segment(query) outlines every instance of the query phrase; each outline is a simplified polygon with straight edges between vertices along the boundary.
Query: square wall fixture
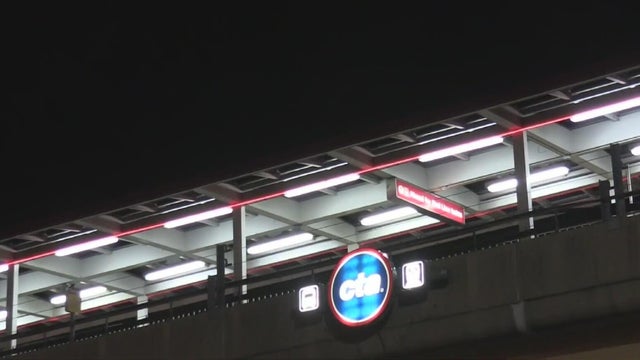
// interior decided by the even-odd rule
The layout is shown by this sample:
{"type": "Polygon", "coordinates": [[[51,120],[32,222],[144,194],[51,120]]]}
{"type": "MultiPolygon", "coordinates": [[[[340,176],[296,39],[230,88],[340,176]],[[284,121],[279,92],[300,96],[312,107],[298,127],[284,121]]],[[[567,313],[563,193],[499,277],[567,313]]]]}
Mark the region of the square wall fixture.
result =
{"type": "Polygon", "coordinates": [[[421,287],[425,284],[425,280],[424,261],[414,261],[402,265],[402,289],[412,289],[416,288],[421,287]]]}
{"type": "Polygon", "coordinates": [[[299,312],[305,312],[312,311],[318,309],[320,304],[320,293],[318,285],[310,285],[302,288],[298,290],[299,298],[299,312]]]}

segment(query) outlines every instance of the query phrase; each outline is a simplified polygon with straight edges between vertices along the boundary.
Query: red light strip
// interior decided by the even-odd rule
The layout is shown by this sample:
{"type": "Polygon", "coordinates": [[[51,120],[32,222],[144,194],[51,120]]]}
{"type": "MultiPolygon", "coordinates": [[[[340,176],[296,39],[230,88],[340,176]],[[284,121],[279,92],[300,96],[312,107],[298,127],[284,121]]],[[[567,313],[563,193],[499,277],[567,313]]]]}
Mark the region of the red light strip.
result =
{"type": "Polygon", "coordinates": [[[161,224],[156,224],[131,230],[119,233],[114,235],[114,236],[118,237],[122,237],[133,234],[158,228],[162,227],[164,223],[159,223],[161,224]]]}
{"type": "MultiPolygon", "coordinates": [[[[498,135],[504,137],[514,135],[529,130],[542,127],[570,119],[571,115],[554,119],[536,124],[508,131],[498,135]]],[[[356,173],[363,174],[402,164],[417,160],[421,156],[418,155],[378,165],[361,170],[356,173]]],[[[235,203],[228,205],[234,208],[278,197],[283,195],[284,191],[279,192],[259,197],[235,203]]],[[[161,227],[165,224],[163,223],[151,225],[131,230],[113,235],[116,236],[121,237],[161,227]]],[[[26,258],[11,261],[6,264],[10,265],[17,264],[44,257],[54,254],[56,250],[37,255],[26,258]]]]}
{"type": "Polygon", "coordinates": [[[542,127],[560,122],[570,119],[572,115],[568,116],[567,116],[549,120],[539,123],[521,128],[516,129],[509,131],[506,132],[500,135],[500,136],[504,137],[513,135],[526,131],[542,127]]]}
{"type": "Polygon", "coordinates": [[[234,208],[243,206],[262,201],[278,197],[284,195],[285,191],[280,192],[252,199],[246,200],[241,202],[230,204],[231,207],[234,208]]]}
{"type": "Polygon", "coordinates": [[[47,252],[40,254],[39,254],[24,258],[11,261],[5,264],[9,265],[13,265],[22,263],[41,258],[49,256],[55,254],[55,250],[47,252]]]}

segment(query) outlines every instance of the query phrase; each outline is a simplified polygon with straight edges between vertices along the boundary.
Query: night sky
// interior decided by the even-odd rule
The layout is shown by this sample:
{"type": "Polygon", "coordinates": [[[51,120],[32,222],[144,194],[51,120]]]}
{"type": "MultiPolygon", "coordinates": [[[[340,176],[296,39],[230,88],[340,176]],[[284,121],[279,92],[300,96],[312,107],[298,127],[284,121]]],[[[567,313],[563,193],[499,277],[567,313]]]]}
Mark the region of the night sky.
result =
{"type": "Polygon", "coordinates": [[[486,8],[459,3],[389,8],[389,4],[360,2],[295,6],[287,3],[264,3],[234,7],[213,6],[139,5],[69,6],[57,4],[19,5],[3,11],[3,53],[2,84],[6,93],[0,125],[1,198],[4,203],[0,233],[24,232],[94,214],[337,148],[481,107],[524,96],[640,63],[637,24],[630,9],[591,5],[578,8],[543,2],[486,8]]]}

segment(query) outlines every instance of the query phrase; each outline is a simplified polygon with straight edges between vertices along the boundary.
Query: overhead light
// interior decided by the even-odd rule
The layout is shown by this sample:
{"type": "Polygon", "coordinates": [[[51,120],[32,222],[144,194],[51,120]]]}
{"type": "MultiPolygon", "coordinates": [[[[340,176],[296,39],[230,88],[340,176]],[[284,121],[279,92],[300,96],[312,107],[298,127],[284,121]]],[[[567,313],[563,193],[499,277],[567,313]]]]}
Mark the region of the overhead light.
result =
{"type": "Polygon", "coordinates": [[[74,245],[60,249],[55,251],[55,256],[64,256],[92,249],[111,244],[118,242],[118,237],[112,236],[108,237],[102,238],[94,240],[79,244],[74,245]]]}
{"type": "Polygon", "coordinates": [[[232,207],[224,207],[215,209],[192,215],[187,216],[177,219],[165,222],[163,226],[166,228],[173,228],[188,224],[205,220],[229,214],[233,211],[232,207]]]}
{"type": "Polygon", "coordinates": [[[595,118],[601,116],[640,106],[640,97],[636,97],[627,100],[604,106],[592,109],[587,111],[581,112],[571,116],[570,120],[573,122],[579,122],[595,118]]]}
{"type": "Polygon", "coordinates": [[[364,226],[368,226],[377,224],[401,218],[406,217],[410,215],[414,215],[418,213],[416,209],[409,206],[398,208],[371,215],[361,218],[360,223],[364,226]]]}
{"type": "Polygon", "coordinates": [[[418,160],[422,162],[427,162],[470,151],[502,143],[504,138],[500,136],[494,136],[486,138],[469,142],[454,146],[426,153],[421,155],[418,160]]]}
{"type": "MultiPolygon", "coordinates": [[[[561,166],[552,168],[533,173],[530,175],[529,180],[532,184],[543,181],[552,179],[558,177],[567,175],[569,173],[569,169],[565,166],[561,166]]],[[[487,187],[488,191],[493,193],[515,188],[517,188],[518,180],[514,178],[510,178],[508,179],[489,184],[487,187]]]]}
{"type": "Polygon", "coordinates": [[[166,268],[148,273],[144,275],[145,280],[152,281],[170,277],[176,275],[192,271],[201,268],[205,267],[206,265],[203,261],[197,260],[166,268]]]}
{"type": "MultiPolygon", "coordinates": [[[[107,288],[103,286],[94,286],[96,287],[87,288],[79,291],[79,295],[81,299],[86,299],[98,295],[107,291],[107,288]]],[[[54,305],[60,305],[66,303],[66,295],[57,295],[51,298],[50,299],[50,303],[54,305]]]]}
{"type": "Polygon", "coordinates": [[[96,286],[94,287],[88,288],[81,290],[80,290],[79,294],[81,298],[87,298],[92,297],[105,292],[107,291],[107,288],[103,286],[96,286]]]}
{"type": "Polygon", "coordinates": [[[305,194],[324,189],[343,184],[358,180],[360,176],[357,172],[349,174],[322,181],[303,186],[288,190],[284,192],[284,196],[289,198],[305,194]]]}
{"type": "Polygon", "coordinates": [[[640,145],[638,145],[636,146],[632,148],[631,148],[630,152],[635,156],[636,156],[640,155],[640,145]]]}
{"type": "Polygon", "coordinates": [[[290,246],[295,245],[309,241],[313,239],[313,234],[305,232],[306,233],[299,233],[294,235],[272,240],[262,243],[250,246],[247,250],[247,253],[253,255],[262,253],[286,247],[290,246]]]}
{"type": "Polygon", "coordinates": [[[504,180],[489,184],[487,187],[488,191],[493,193],[502,191],[510,189],[516,188],[518,183],[517,179],[513,178],[509,178],[511,179],[504,180]]]}

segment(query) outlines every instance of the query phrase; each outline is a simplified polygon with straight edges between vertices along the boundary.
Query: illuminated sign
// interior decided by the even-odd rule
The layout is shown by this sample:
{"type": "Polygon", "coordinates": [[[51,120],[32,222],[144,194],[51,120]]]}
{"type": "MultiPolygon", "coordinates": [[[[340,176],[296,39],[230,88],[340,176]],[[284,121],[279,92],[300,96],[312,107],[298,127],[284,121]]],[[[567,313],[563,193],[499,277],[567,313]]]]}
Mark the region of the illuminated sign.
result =
{"type": "Polygon", "coordinates": [[[319,308],[320,300],[319,288],[318,285],[311,285],[301,288],[299,291],[299,311],[302,312],[312,311],[319,308]]]}
{"type": "Polygon", "coordinates": [[[389,186],[388,197],[391,201],[398,199],[412,204],[421,209],[426,211],[425,215],[432,216],[440,220],[464,224],[465,220],[464,208],[460,205],[444,199],[432,193],[398,179],[395,179],[393,186],[389,186]]]}
{"type": "Polygon", "coordinates": [[[414,261],[402,265],[402,289],[412,289],[420,287],[425,284],[425,278],[424,265],[423,261],[414,261]]]}
{"type": "Polygon", "coordinates": [[[328,293],[328,304],[333,314],[340,323],[350,327],[355,327],[370,324],[380,317],[388,307],[392,291],[393,283],[392,267],[387,257],[377,250],[368,248],[362,248],[353,251],[344,256],[335,267],[329,280],[328,293]]]}

